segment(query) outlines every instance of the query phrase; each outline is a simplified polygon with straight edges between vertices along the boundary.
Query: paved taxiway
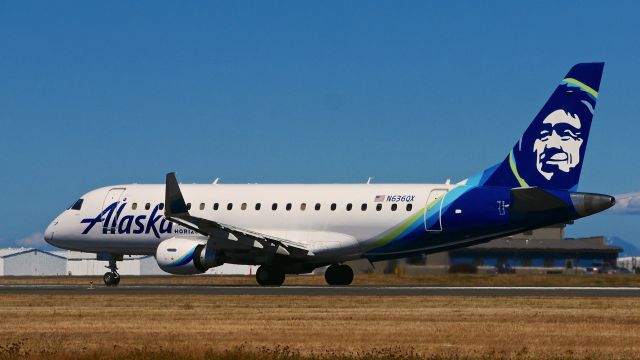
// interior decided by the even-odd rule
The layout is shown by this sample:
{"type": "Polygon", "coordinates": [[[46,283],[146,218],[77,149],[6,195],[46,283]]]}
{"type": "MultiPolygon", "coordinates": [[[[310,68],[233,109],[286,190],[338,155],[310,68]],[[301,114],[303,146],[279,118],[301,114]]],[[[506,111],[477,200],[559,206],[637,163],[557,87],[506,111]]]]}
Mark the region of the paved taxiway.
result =
{"type": "Polygon", "coordinates": [[[293,286],[271,287],[247,286],[210,286],[206,285],[198,286],[170,285],[122,285],[118,287],[109,288],[100,285],[90,290],[87,286],[71,285],[0,285],[0,296],[5,294],[38,295],[94,295],[125,294],[138,295],[249,295],[256,296],[260,295],[301,296],[554,296],[577,297],[640,297],[640,287],[452,287],[430,286],[352,286],[340,287],[318,286],[293,286]]]}

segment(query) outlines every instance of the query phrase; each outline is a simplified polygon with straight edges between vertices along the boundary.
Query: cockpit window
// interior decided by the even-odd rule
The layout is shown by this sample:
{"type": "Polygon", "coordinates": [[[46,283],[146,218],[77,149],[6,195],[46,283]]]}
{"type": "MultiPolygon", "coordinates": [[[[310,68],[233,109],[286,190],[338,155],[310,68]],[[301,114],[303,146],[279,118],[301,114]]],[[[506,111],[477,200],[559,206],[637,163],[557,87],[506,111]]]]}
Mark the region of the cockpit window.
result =
{"type": "Polygon", "coordinates": [[[82,199],[78,199],[69,209],[74,210],[81,210],[82,205],[84,200],[81,198],[82,199]]]}

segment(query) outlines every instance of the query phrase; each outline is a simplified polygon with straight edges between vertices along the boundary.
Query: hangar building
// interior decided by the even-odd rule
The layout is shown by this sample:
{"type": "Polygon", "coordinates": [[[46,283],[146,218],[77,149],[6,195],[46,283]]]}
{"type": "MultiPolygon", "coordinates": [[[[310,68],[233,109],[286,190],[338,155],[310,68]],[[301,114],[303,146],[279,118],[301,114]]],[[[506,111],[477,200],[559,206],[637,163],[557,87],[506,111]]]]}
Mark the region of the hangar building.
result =
{"type": "MultiPolygon", "coordinates": [[[[53,251],[46,251],[30,248],[6,248],[0,250],[0,276],[35,276],[58,275],[81,276],[102,276],[107,270],[108,261],[96,260],[96,253],[89,253],[65,250],[53,251]]],[[[170,275],[160,269],[153,256],[145,256],[125,255],[122,260],[118,262],[118,272],[122,275],[129,276],[134,275],[170,275]]],[[[224,265],[210,269],[205,273],[212,275],[251,275],[256,273],[257,266],[225,264],[224,265]]]]}
{"type": "Polygon", "coordinates": [[[618,267],[628,269],[626,270],[635,271],[639,271],[638,269],[640,266],[640,256],[629,256],[625,257],[622,257],[618,258],[617,265],[618,267]]]}
{"type": "Polygon", "coordinates": [[[50,252],[29,248],[8,248],[4,249],[0,249],[0,276],[27,276],[50,275],[62,275],[66,274],[66,268],[67,260],[66,258],[50,252]]]}
{"type": "MultiPolygon", "coordinates": [[[[73,251],[54,251],[53,253],[63,257],[67,259],[66,272],[67,275],[82,275],[95,276],[104,274],[107,270],[108,261],[96,260],[96,253],[89,253],[73,251]]],[[[122,260],[117,263],[119,275],[170,275],[159,268],[154,256],[125,255],[122,260]]],[[[205,274],[228,275],[246,275],[255,274],[257,266],[226,264],[210,269],[205,274]]]]}
{"type": "Polygon", "coordinates": [[[452,265],[464,263],[473,264],[477,266],[487,266],[496,267],[505,266],[525,270],[529,268],[555,268],[559,269],[586,268],[594,264],[601,264],[606,263],[614,267],[619,254],[623,249],[607,244],[605,236],[597,236],[582,238],[565,238],[565,224],[559,224],[489,241],[491,242],[449,251],[449,264],[452,265]]]}
{"type": "Polygon", "coordinates": [[[490,241],[485,243],[429,255],[419,255],[405,259],[384,261],[375,264],[375,268],[363,261],[359,261],[353,268],[361,272],[392,273],[399,271],[409,275],[432,274],[440,274],[448,272],[452,266],[469,265],[477,267],[479,272],[491,272],[501,268],[508,268],[520,273],[538,273],[584,271],[587,267],[597,264],[608,264],[614,268],[619,254],[624,250],[614,246],[608,245],[605,237],[601,236],[582,238],[565,238],[565,224],[557,224],[490,241]]]}
{"type": "MultiPolygon", "coordinates": [[[[71,276],[73,275],[102,276],[107,270],[108,261],[97,261],[95,253],[89,253],[74,251],[54,251],[53,253],[66,259],[66,274],[71,276]]],[[[159,268],[155,259],[153,256],[137,256],[125,255],[122,261],[117,262],[118,272],[122,275],[163,275],[167,274],[159,268]]]]}
{"type": "Polygon", "coordinates": [[[440,266],[445,272],[450,266],[461,264],[471,264],[477,266],[480,271],[485,271],[502,267],[512,268],[517,272],[546,272],[551,270],[560,271],[585,269],[594,264],[608,264],[615,267],[618,255],[623,249],[614,246],[608,245],[605,237],[601,236],[582,238],[565,238],[565,224],[559,224],[493,240],[489,242],[469,247],[452,250],[448,252],[420,257],[416,259],[407,259],[407,264],[415,270],[419,270],[419,265],[436,268],[440,266]]]}

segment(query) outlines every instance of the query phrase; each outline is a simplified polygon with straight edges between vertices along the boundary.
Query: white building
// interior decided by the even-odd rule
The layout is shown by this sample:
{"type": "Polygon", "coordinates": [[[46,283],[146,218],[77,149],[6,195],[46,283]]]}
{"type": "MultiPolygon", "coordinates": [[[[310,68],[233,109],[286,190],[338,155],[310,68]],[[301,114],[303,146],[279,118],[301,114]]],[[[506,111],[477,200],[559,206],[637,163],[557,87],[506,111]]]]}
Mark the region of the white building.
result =
{"type": "MultiPolygon", "coordinates": [[[[97,261],[95,253],[89,253],[65,250],[55,251],[46,251],[30,248],[6,248],[0,250],[0,276],[11,275],[35,276],[52,275],[91,276],[102,276],[107,270],[108,261],[97,261]]],[[[138,256],[126,255],[117,264],[119,273],[124,276],[139,275],[170,275],[161,270],[153,256],[138,256]]],[[[225,264],[208,270],[205,274],[224,275],[254,275],[258,266],[225,264]]]]}
{"type": "MultiPolygon", "coordinates": [[[[66,270],[66,275],[102,275],[109,270],[107,268],[108,262],[97,260],[95,253],[89,253],[73,251],[54,251],[52,253],[67,259],[66,270]]],[[[170,275],[159,268],[154,256],[125,255],[122,261],[117,261],[118,271],[119,275],[170,275]]],[[[210,269],[205,274],[226,275],[250,275],[255,273],[257,266],[226,264],[210,269]]]]}
{"type": "Polygon", "coordinates": [[[66,274],[66,269],[67,259],[63,257],[53,253],[36,249],[28,248],[7,248],[5,249],[0,249],[0,276],[31,276],[54,275],[62,275],[66,274]]]}
{"type": "MultiPolygon", "coordinates": [[[[95,276],[102,275],[108,271],[108,261],[96,260],[96,253],[89,253],[74,251],[54,251],[53,253],[66,259],[66,274],[71,276],[75,275],[88,276],[95,276]]],[[[137,256],[125,255],[122,261],[117,262],[119,275],[166,275],[168,274],[159,268],[155,259],[153,256],[137,256]]]]}
{"type": "Polygon", "coordinates": [[[625,268],[629,270],[633,270],[638,267],[640,267],[640,257],[636,256],[631,256],[627,257],[621,257],[617,259],[617,266],[621,268],[625,268]]]}

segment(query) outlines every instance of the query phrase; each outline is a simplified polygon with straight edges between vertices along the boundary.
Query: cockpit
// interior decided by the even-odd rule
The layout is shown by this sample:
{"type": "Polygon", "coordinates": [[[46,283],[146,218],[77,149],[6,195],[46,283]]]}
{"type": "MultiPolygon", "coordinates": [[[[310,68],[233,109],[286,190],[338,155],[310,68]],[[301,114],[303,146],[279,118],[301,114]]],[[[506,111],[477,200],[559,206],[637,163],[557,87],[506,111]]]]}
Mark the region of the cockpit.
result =
{"type": "Polygon", "coordinates": [[[80,198],[71,205],[68,209],[69,210],[81,210],[84,199],[80,198]]]}

